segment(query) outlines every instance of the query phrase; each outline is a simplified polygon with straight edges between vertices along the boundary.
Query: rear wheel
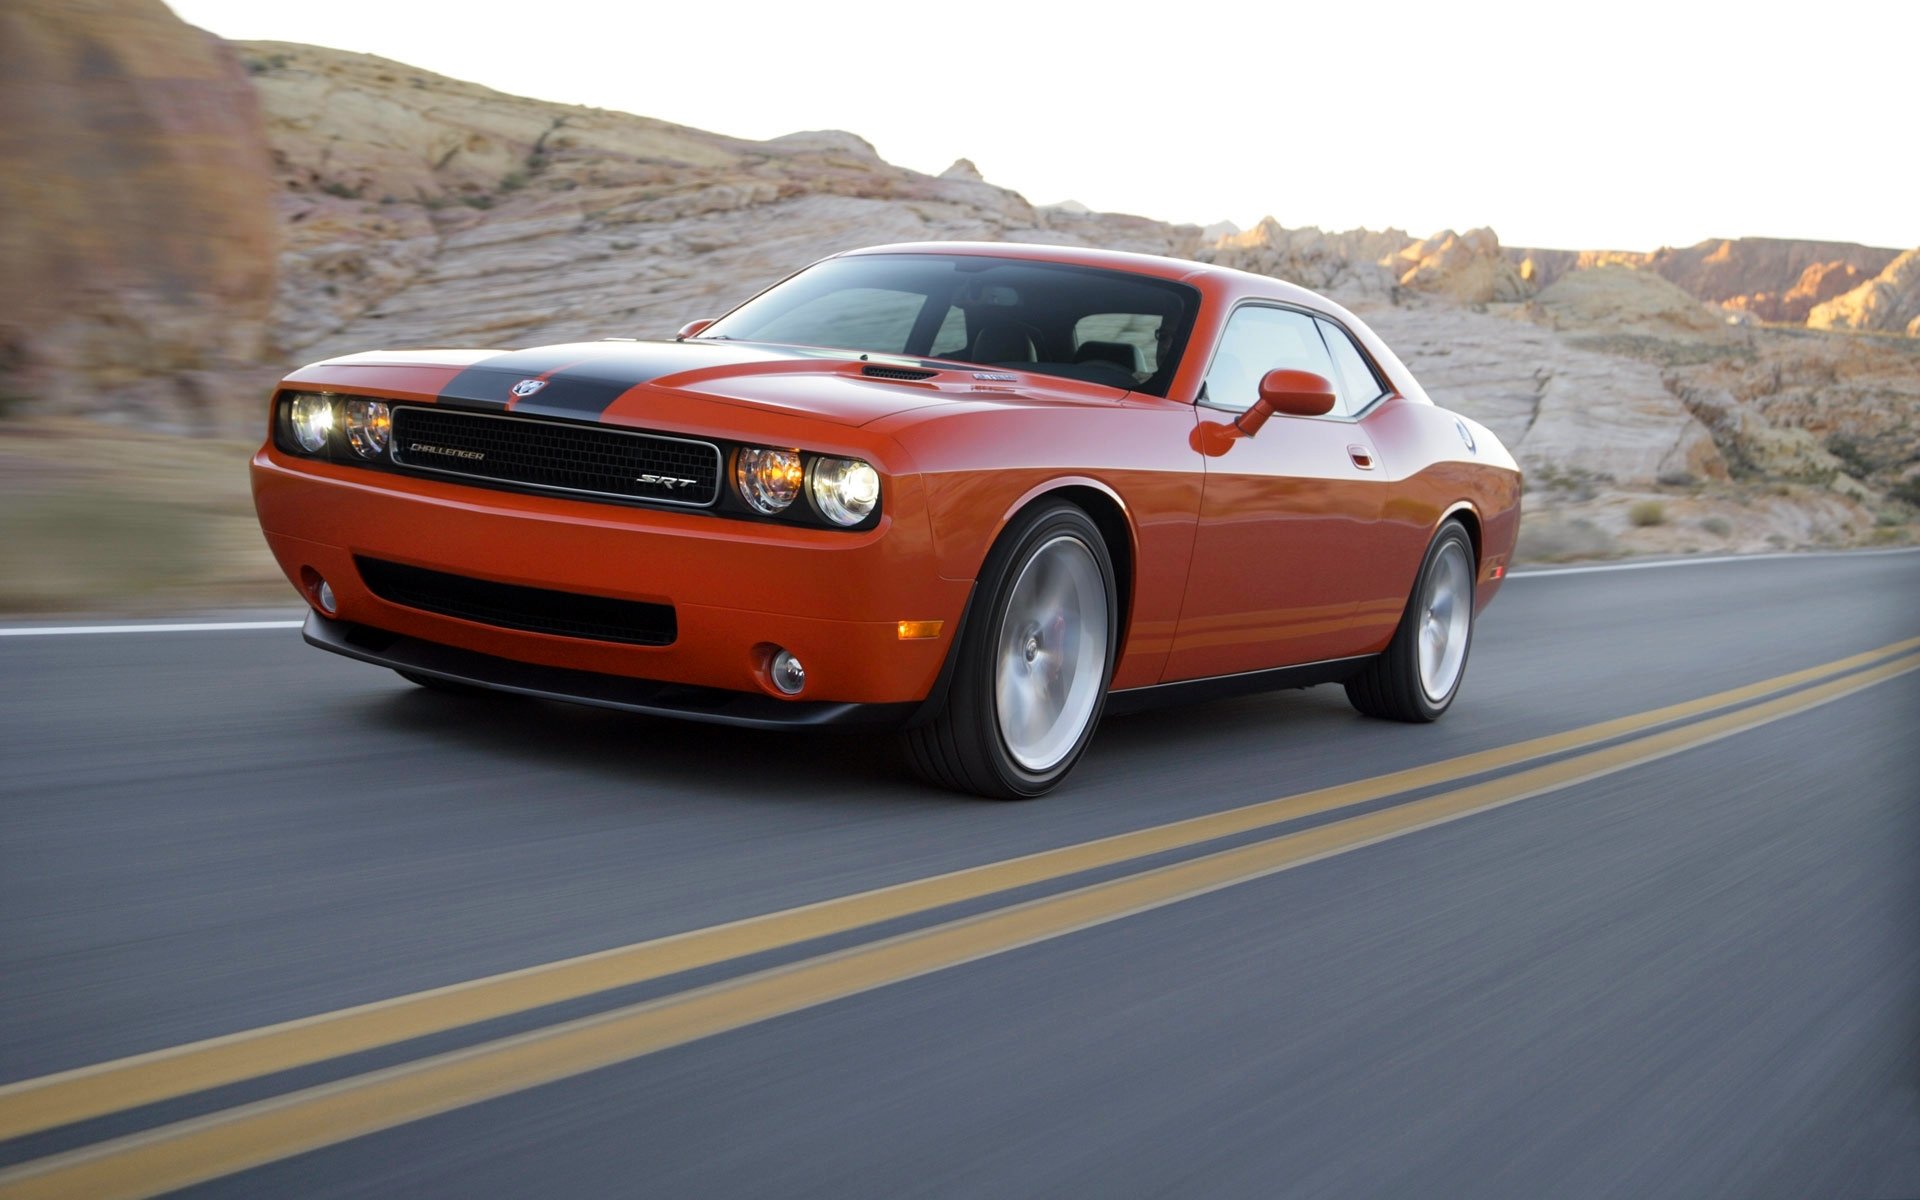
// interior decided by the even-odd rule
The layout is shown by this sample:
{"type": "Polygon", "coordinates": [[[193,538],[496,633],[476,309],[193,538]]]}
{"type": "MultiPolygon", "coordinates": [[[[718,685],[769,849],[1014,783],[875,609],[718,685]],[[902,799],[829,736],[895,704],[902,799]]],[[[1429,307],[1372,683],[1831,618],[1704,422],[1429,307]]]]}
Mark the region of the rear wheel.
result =
{"type": "Polygon", "coordinates": [[[1388,648],[1361,673],[1345,684],[1350,703],[1365,715],[1409,722],[1431,722],[1443,714],[1453,701],[1464,675],[1473,627],[1474,577],[1472,546],[1465,529],[1456,521],[1445,522],[1429,547],[1405,613],[1388,648]]]}
{"type": "Polygon", "coordinates": [[[1117,639],[1115,578],[1110,556],[1098,529],[1081,509],[1063,502],[1037,508],[1019,516],[988,557],[977,586],[976,609],[961,632],[945,706],[936,716],[902,735],[909,762],[924,779],[939,786],[1001,799],[1027,799],[1053,788],[1067,775],[1090,740],[1104,705],[1117,639]]]}

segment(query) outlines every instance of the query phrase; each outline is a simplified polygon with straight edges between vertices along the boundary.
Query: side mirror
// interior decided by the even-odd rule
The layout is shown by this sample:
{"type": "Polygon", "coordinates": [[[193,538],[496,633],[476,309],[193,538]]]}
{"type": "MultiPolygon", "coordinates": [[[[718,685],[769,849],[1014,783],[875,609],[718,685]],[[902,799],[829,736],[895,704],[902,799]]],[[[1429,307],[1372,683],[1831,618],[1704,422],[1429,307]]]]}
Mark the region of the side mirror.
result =
{"type": "Polygon", "coordinates": [[[1236,424],[1244,435],[1251,436],[1275,413],[1299,416],[1322,416],[1334,409],[1337,399],[1332,383],[1321,375],[1300,370],[1274,369],[1263,376],[1258,387],[1258,398],[1253,406],[1240,416],[1236,424]]]}
{"type": "Polygon", "coordinates": [[[709,318],[691,321],[680,327],[675,336],[676,341],[684,340],[696,336],[708,327],[713,324],[715,319],[709,318]]]}

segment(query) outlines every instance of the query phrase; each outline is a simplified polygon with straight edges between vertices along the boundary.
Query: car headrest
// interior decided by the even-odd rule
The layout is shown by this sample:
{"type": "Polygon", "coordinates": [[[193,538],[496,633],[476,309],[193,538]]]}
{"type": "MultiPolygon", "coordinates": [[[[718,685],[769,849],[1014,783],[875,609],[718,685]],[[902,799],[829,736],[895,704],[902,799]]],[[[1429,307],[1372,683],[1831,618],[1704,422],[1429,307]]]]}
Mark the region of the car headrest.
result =
{"type": "Polygon", "coordinates": [[[977,361],[992,363],[1033,362],[1038,360],[1037,349],[1029,332],[1015,323],[983,326],[976,338],[972,357],[977,361]]]}
{"type": "Polygon", "coordinates": [[[1135,375],[1143,373],[1144,365],[1139,346],[1130,343],[1113,341],[1088,341],[1081,344],[1075,354],[1074,362],[1081,363],[1097,361],[1112,363],[1135,375]]]}

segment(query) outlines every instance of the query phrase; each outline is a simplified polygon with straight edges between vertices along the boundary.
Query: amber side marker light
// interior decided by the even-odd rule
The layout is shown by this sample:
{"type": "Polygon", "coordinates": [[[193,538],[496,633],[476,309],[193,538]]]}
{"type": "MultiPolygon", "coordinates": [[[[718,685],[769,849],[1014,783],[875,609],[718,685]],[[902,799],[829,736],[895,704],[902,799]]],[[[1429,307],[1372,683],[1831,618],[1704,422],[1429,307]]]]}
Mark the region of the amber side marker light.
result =
{"type": "Polygon", "coordinates": [[[911,621],[903,620],[898,622],[898,636],[900,640],[916,640],[936,638],[942,631],[945,623],[941,620],[911,621]]]}

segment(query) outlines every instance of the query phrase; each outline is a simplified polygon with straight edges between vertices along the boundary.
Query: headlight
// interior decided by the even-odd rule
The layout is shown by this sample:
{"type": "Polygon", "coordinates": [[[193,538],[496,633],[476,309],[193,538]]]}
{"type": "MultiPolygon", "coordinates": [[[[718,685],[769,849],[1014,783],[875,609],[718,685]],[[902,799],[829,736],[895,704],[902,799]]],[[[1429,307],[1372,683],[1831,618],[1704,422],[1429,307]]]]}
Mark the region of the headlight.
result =
{"type": "Polygon", "coordinates": [[[864,461],[822,457],[815,462],[811,480],[811,494],[815,508],[828,521],[841,526],[857,525],[872,513],[879,499],[880,479],[875,469],[864,461]]]}
{"type": "Polygon", "coordinates": [[[804,478],[802,459],[797,451],[761,448],[743,448],[736,458],[736,481],[743,499],[758,512],[768,515],[776,515],[788,508],[799,494],[804,478]]]}
{"type": "Polygon", "coordinates": [[[299,393],[293,397],[290,407],[290,422],[293,434],[299,446],[310,454],[319,454],[326,448],[334,421],[334,413],[330,397],[313,393],[299,393]]]}
{"type": "Polygon", "coordinates": [[[385,454],[390,440],[392,421],[389,407],[385,402],[356,399],[345,404],[345,424],[348,440],[353,450],[363,458],[377,459],[385,454]]]}

